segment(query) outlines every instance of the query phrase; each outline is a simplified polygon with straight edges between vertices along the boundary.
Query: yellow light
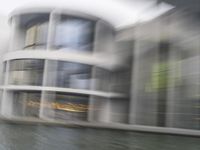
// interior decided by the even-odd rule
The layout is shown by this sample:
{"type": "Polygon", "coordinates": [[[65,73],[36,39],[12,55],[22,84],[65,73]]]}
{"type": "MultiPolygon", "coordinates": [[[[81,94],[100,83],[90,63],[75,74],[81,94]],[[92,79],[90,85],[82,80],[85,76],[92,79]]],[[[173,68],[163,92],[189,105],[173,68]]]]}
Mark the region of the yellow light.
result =
{"type": "MultiPolygon", "coordinates": [[[[51,108],[59,110],[74,112],[87,112],[88,108],[88,105],[80,104],[76,104],[68,102],[68,103],[63,104],[56,102],[52,102],[50,103],[46,103],[42,104],[43,106],[47,108],[51,108]]],[[[40,106],[40,102],[36,101],[27,101],[26,105],[30,107],[34,107],[39,108],[40,106]]]]}

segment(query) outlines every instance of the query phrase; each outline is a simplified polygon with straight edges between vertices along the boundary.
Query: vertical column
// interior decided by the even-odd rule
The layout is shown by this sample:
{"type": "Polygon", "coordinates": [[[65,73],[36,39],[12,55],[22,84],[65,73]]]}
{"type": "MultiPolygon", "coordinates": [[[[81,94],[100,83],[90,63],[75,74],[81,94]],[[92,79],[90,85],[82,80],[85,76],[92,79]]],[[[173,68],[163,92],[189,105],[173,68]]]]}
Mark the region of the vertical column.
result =
{"type": "Polygon", "coordinates": [[[26,35],[25,31],[26,31],[22,25],[21,27],[20,20],[21,16],[15,16],[12,18],[11,31],[11,35],[10,40],[9,51],[22,50],[25,44],[25,33],[26,35]]]}
{"type": "MultiPolygon", "coordinates": [[[[88,112],[88,119],[87,117],[88,121],[92,122],[93,120],[94,122],[95,114],[95,96],[90,95],[89,98],[88,106],[89,105],[88,109],[89,107],[88,112]]],[[[95,89],[95,85],[96,85],[95,79],[92,79],[90,83],[91,85],[90,86],[91,88],[89,89],[94,90],[95,89]]],[[[95,69],[93,65],[92,68],[93,66],[92,71],[92,78],[94,75],[95,69]]]]}
{"type": "MultiPolygon", "coordinates": [[[[90,95],[89,98],[88,106],[89,105],[88,109],[89,107],[88,112],[88,118],[87,118],[90,122],[94,121],[95,117],[95,98],[96,100],[95,96],[90,95]]],[[[94,38],[93,49],[93,53],[95,53],[98,42],[98,22],[95,23],[94,38]]],[[[91,84],[90,87],[91,90],[95,90],[95,88],[96,84],[97,84],[95,79],[93,79],[92,79],[90,83],[91,84]]],[[[94,78],[95,74],[95,66],[92,66],[92,70],[91,74],[92,78],[94,78]]]]}
{"type": "Polygon", "coordinates": [[[15,18],[12,18],[11,23],[11,27],[10,40],[9,46],[8,50],[11,51],[13,50],[15,39],[15,33],[18,25],[17,21],[18,19],[19,21],[19,16],[17,20],[16,17],[13,17],[15,18]]]}
{"type": "MultiPolygon", "coordinates": [[[[10,117],[12,116],[13,108],[13,104],[12,93],[6,90],[6,88],[4,88],[2,96],[2,101],[1,110],[1,114],[6,117],[10,117]]],[[[9,71],[10,63],[8,60],[6,63],[6,68],[5,77],[4,86],[8,85],[9,75],[9,71]]]]}
{"type": "Polygon", "coordinates": [[[158,44],[160,40],[160,33],[158,29],[159,29],[160,25],[161,24],[159,22],[151,23],[144,25],[138,25],[135,29],[134,35],[135,37],[134,41],[135,45],[133,50],[132,73],[131,78],[130,105],[130,111],[129,122],[130,124],[147,125],[156,125],[157,123],[157,94],[158,88],[154,85],[158,83],[156,82],[155,84],[155,74],[154,69],[158,64],[158,56],[157,52],[158,48],[158,44]]]}
{"type": "MultiPolygon", "coordinates": [[[[55,10],[50,13],[49,22],[48,32],[47,45],[47,51],[49,51],[53,49],[53,45],[55,36],[56,24],[59,19],[60,14],[59,13],[57,10],[55,10]]],[[[48,117],[48,116],[55,116],[54,115],[54,110],[50,108],[46,108],[45,110],[45,107],[47,107],[48,101],[48,92],[46,91],[42,91],[41,98],[40,110],[39,117],[45,119],[53,119],[48,117]],[[47,117],[47,113],[48,115],[47,117]]],[[[42,86],[47,86],[47,82],[48,82],[47,78],[49,74],[48,75],[49,69],[49,60],[45,60],[44,65],[43,82],[42,86]]]]}
{"type": "Polygon", "coordinates": [[[139,40],[135,40],[135,45],[133,49],[133,58],[134,56],[133,60],[132,67],[131,71],[132,69],[131,78],[130,99],[130,106],[129,111],[130,109],[129,116],[129,123],[132,124],[136,124],[137,106],[137,89],[139,82],[138,84],[139,80],[138,81],[139,72],[138,74],[139,68],[139,52],[140,48],[139,48],[141,43],[140,42],[139,40]]]}
{"type": "MultiPolygon", "coordinates": [[[[95,27],[94,48],[93,50],[94,54],[102,53],[104,57],[105,56],[111,57],[111,55],[110,55],[113,49],[114,40],[114,36],[111,28],[101,21],[97,21],[95,27]]],[[[110,99],[105,97],[90,96],[89,103],[88,121],[95,121],[110,122],[111,112],[110,99]]],[[[100,84],[97,80],[93,79],[91,85],[91,90],[98,90],[96,87],[100,84]]],[[[92,73],[92,77],[95,77],[96,72],[97,70],[98,69],[94,67],[92,73]]],[[[110,85],[108,82],[105,88],[109,87],[110,85]]],[[[108,92],[111,90],[107,90],[108,92]]]]}

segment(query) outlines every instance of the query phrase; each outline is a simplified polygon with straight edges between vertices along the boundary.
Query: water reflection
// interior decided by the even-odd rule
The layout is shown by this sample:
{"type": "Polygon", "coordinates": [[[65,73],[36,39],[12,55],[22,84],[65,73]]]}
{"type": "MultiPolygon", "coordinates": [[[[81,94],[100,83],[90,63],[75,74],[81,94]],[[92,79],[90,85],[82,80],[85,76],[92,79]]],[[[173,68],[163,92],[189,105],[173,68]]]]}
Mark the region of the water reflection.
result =
{"type": "Polygon", "coordinates": [[[0,124],[0,149],[3,150],[62,150],[66,149],[73,150],[131,150],[191,150],[199,150],[200,146],[199,144],[200,140],[199,138],[179,136],[165,135],[150,134],[131,132],[120,131],[110,130],[102,130],[83,128],[68,128],[45,126],[22,125],[8,124],[0,124]]]}

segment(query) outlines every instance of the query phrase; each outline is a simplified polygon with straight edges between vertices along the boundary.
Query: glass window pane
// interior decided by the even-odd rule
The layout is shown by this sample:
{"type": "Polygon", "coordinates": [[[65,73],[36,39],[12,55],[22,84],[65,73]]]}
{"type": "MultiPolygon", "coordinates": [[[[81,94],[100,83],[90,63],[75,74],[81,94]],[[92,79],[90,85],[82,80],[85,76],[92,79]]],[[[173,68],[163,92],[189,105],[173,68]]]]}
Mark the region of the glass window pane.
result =
{"type": "MultiPolygon", "coordinates": [[[[60,49],[64,49],[65,51],[68,50],[64,48],[71,48],[75,50],[76,51],[82,50],[83,51],[91,51],[92,49],[94,29],[94,23],[91,21],[75,18],[69,17],[66,19],[62,19],[60,23],[57,25],[56,30],[55,44],[56,48],[60,49]]],[[[71,49],[70,51],[72,51],[71,49]]]]}
{"type": "MultiPolygon", "coordinates": [[[[54,112],[53,116],[48,116],[55,119],[62,120],[87,120],[88,106],[88,102],[89,98],[88,96],[80,95],[73,95],[68,93],[64,93],[56,92],[57,93],[52,92],[48,92],[47,95],[48,99],[49,98],[45,106],[47,106],[45,109],[47,112],[49,108],[50,109],[54,111],[54,112]]],[[[48,115],[50,115],[49,113],[48,115]]]]}
{"type": "Polygon", "coordinates": [[[91,66],[77,63],[73,63],[61,61],[49,61],[49,71],[48,80],[47,84],[50,86],[64,87],[73,88],[84,89],[88,89],[90,88],[91,78],[91,66]]]}
{"type": "Polygon", "coordinates": [[[44,61],[42,60],[31,60],[25,59],[23,60],[14,60],[10,61],[9,79],[9,83],[12,84],[21,85],[42,85],[43,73],[44,65],[44,61]]]}
{"type": "Polygon", "coordinates": [[[37,23],[33,25],[32,26],[27,28],[25,40],[25,49],[44,49],[46,47],[48,32],[48,22],[43,22],[45,23],[37,23]]]}
{"type": "Polygon", "coordinates": [[[15,116],[26,117],[39,117],[40,102],[41,96],[41,92],[27,91],[16,91],[12,92],[13,97],[16,97],[13,100],[14,107],[13,110],[15,116]]]}
{"type": "Polygon", "coordinates": [[[48,25],[48,23],[46,22],[44,23],[43,23],[37,26],[37,31],[36,44],[45,44],[47,41],[48,25]]]}
{"type": "Polygon", "coordinates": [[[33,26],[31,27],[28,29],[27,29],[26,33],[25,46],[28,46],[36,44],[35,43],[36,36],[37,26],[33,26]]]}

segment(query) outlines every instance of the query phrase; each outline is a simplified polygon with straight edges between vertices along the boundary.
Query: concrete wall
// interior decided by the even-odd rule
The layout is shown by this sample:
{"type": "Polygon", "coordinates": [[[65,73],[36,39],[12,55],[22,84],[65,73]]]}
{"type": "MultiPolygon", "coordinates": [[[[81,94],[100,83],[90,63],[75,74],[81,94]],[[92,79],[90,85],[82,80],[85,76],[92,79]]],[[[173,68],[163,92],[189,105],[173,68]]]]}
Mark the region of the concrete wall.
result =
{"type": "Polygon", "coordinates": [[[174,11],[174,10],[166,14],[151,21],[136,26],[133,39],[135,44],[133,55],[134,55],[132,69],[132,80],[130,114],[129,120],[131,124],[143,125],[162,126],[181,128],[199,129],[200,125],[198,120],[199,112],[197,109],[199,101],[199,92],[200,86],[199,82],[200,76],[198,67],[200,66],[199,59],[200,52],[199,49],[199,34],[200,36],[199,27],[200,21],[197,15],[187,11],[178,10],[174,11]],[[157,65],[162,63],[166,63],[168,68],[164,74],[168,76],[166,87],[160,88],[158,86],[160,81],[157,81],[156,74],[153,70],[157,65]],[[162,55],[161,51],[165,50],[165,54],[162,55]],[[163,48],[163,42],[165,45],[163,48]],[[153,86],[152,83],[156,83],[153,86]]]}

